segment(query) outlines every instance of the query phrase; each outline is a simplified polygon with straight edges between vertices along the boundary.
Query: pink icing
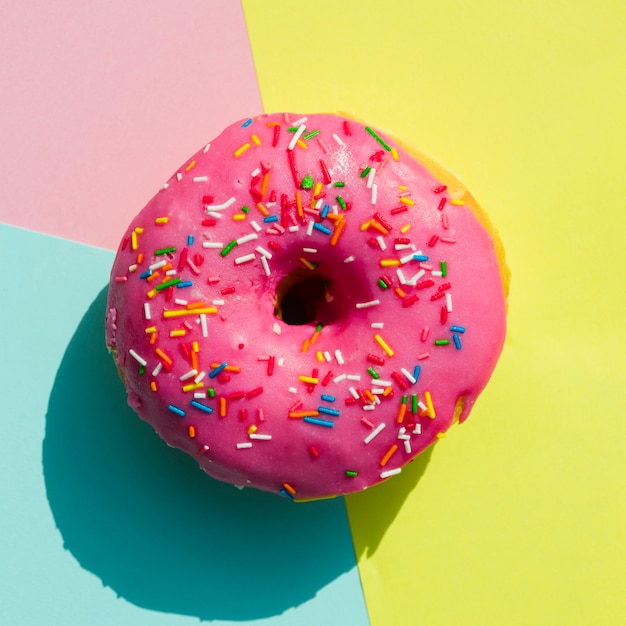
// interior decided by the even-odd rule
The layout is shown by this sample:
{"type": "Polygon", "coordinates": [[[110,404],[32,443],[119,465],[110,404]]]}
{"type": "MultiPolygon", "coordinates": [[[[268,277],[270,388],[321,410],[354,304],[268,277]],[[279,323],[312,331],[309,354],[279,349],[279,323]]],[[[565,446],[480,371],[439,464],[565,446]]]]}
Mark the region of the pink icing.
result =
{"type": "Polygon", "coordinates": [[[465,190],[447,189],[392,140],[360,123],[337,116],[272,114],[234,124],[185,163],[131,223],[113,265],[108,303],[107,344],[115,350],[133,408],[170,444],[194,456],[209,475],[228,482],[282,493],[299,500],[360,491],[394,474],[453,425],[458,399],[463,398],[462,422],[491,375],[503,345],[505,330],[505,305],[499,265],[492,238],[463,201],[465,190]],[[303,325],[289,325],[275,316],[277,284],[295,269],[327,280],[325,293],[315,306],[315,320],[303,325]],[[148,268],[164,261],[173,267],[166,276],[164,267],[148,268]]]}

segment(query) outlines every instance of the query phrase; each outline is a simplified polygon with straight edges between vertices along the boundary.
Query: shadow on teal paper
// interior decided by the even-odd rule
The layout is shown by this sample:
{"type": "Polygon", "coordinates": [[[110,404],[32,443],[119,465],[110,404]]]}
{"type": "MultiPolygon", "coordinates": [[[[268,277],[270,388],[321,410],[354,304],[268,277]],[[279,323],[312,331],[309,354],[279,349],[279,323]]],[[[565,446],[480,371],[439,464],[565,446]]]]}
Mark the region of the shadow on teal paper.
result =
{"type": "Polygon", "coordinates": [[[50,395],[43,448],[43,464],[48,500],[66,549],[70,551],[83,568],[94,573],[119,596],[141,607],[158,611],[194,616],[203,619],[251,620],[277,615],[314,597],[324,586],[355,567],[355,556],[343,499],[297,504],[272,494],[251,490],[240,491],[205,476],[194,460],[164,444],[147,424],[141,421],[127,405],[125,391],[104,345],[103,323],[107,292],[103,289],[85,314],[66,350],[50,395]]]}

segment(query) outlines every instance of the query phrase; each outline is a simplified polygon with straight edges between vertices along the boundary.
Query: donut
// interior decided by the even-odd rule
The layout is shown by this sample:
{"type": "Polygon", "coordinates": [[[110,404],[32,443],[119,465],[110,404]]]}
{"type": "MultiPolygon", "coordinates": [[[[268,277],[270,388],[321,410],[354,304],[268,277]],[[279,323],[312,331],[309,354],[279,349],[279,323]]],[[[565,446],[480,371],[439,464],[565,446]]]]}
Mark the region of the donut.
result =
{"type": "Polygon", "coordinates": [[[381,130],[341,114],[263,114],[234,123],[184,163],[131,222],[122,239],[112,267],[105,322],[106,340],[127,390],[129,405],[169,444],[193,456],[208,475],[240,487],[254,487],[300,501],[358,492],[388,479],[467,416],[495,368],[505,338],[508,274],[501,242],[484,213],[456,176],[381,130]]]}

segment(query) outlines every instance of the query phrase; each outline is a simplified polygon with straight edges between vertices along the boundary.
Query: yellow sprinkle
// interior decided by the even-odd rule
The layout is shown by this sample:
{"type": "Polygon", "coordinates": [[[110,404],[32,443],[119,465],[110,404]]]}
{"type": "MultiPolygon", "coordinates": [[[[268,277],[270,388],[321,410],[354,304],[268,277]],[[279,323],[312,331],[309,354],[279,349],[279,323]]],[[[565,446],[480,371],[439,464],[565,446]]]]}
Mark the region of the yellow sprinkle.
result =
{"type": "Polygon", "coordinates": [[[160,225],[167,224],[169,220],[169,218],[167,217],[159,217],[155,219],[155,224],[160,225]]]}
{"type": "Polygon", "coordinates": [[[383,350],[390,358],[394,355],[394,351],[391,348],[379,334],[376,334],[374,337],[375,340],[383,350]]]}
{"type": "Polygon", "coordinates": [[[320,383],[318,378],[308,376],[300,375],[299,380],[305,383],[310,384],[316,384],[320,383]]]}
{"type": "Polygon", "coordinates": [[[247,430],[247,434],[254,434],[258,429],[258,427],[257,426],[253,424],[247,430]]]}
{"type": "Polygon", "coordinates": [[[303,149],[307,149],[308,147],[305,142],[298,138],[297,145],[303,149]]]}
{"type": "Polygon", "coordinates": [[[396,148],[395,147],[391,149],[392,160],[397,161],[399,160],[399,156],[396,148]]]}
{"type": "Polygon", "coordinates": [[[131,233],[131,246],[133,251],[136,251],[138,247],[138,243],[136,230],[131,233]]]}
{"type": "Polygon", "coordinates": [[[232,219],[235,221],[243,221],[246,219],[246,215],[242,213],[235,213],[237,214],[233,214],[232,219]]]}
{"type": "Polygon", "coordinates": [[[397,444],[393,444],[382,458],[380,462],[380,467],[384,467],[393,455],[397,450],[398,448],[397,444]]]}
{"type": "Polygon", "coordinates": [[[188,428],[188,434],[190,438],[195,438],[196,436],[196,431],[195,426],[191,425],[189,425],[188,428]]]}
{"type": "Polygon", "coordinates": [[[187,331],[184,329],[175,329],[170,331],[170,337],[180,337],[185,336],[187,331]]]}
{"type": "Polygon", "coordinates": [[[381,267],[385,267],[398,266],[401,264],[399,259],[381,259],[380,262],[381,267]]]}
{"type": "Polygon", "coordinates": [[[145,329],[145,332],[146,334],[155,333],[157,330],[156,326],[152,326],[150,327],[145,329]]]}
{"type": "Polygon", "coordinates": [[[204,384],[205,383],[201,382],[199,383],[193,383],[186,385],[183,386],[182,389],[183,392],[187,392],[192,391],[203,388],[204,384]]]}
{"type": "Polygon", "coordinates": [[[315,186],[313,195],[315,196],[319,194],[322,191],[323,185],[321,182],[317,182],[315,186]]]}
{"type": "Polygon", "coordinates": [[[309,339],[305,339],[302,344],[301,351],[302,352],[307,352],[309,348],[310,344],[310,340],[309,339]]]}
{"type": "Polygon", "coordinates": [[[133,230],[138,234],[142,234],[144,232],[144,228],[142,227],[137,227],[133,230]]]}
{"type": "Polygon", "coordinates": [[[398,188],[401,191],[406,191],[409,189],[404,185],[399,185],[398,188]]]}
{"type": "Polygon", "coordinates": [[[296,491],[293,486],[292,486],[288,483],[283,483],[283,485],[284,489],[290,493],[291,495],[295,495],[296,493],[296,491]]]}
{"type": "Polygon", "coordinates": [[[318,362],[322,363],[325,361],[323,353],[321,351],[317,351],[316,355],[318,362]]]}
{"type": "Polygon", "coordinates": [[[409,198],[405,196],[400,198],[400,203],[407,205],[412,206],[416,203],[415,202],[409,198]]]}
{"type": "Polygon", "coordinates": [[[436,434],[436,437],[439,439],[445,438],[446,437],[446,433],[444,432],[440,432],[436,434]]]}
{"type": "Polygon", "coordinates": [[[435,411],[430,392],[427,390],[424,394],[425,401],[427,408],[427,414],[430,418],[434,418],[437,416],[436,415],[435,411]]]}
{"type": "MultiPolygon", "coordinates": [[[[217,313],[217,307],[207,307],[205,308],[198,308],[190,310],[186,309],[182,310],[172,310],[163,312],[163,318],[174,318],[183,316],[190,315],[210,314],[217,313]]],[[[149,294],[153,292],[149,292],[147,296],[153,297],[149,294]]],[[[153,290],[156,295],[156,290],[153,290]]]]}
{"type": "Polygon", "coordinates": [[[255,145],[259,146],[261,145],[261,141],[260,140],[256,134],[253,134],[251,137],[252,140],[255,145]]]}
{"type": "Polygon", "coordinates": [[[369,220],[361,225],[360,230],[363,231],[367,230],[370,226],[372,222],[372,220],[369,220]]]}
{"type": "Polygon", "coordinates": [[[411,227],[410,224],[405,224],[405,225],[401,227],[400,231],[404,234],[409,231],[410,227],[411,227]]]}
{"type": "Polygon", "coordinates": [[[300,260],[308,269],[313,270],[315,269],[315,266],[309,261],[305,258],[302,258],[301,256],[300,260]]]}
{"type": "Polygon", "coordinates": [[[154,290],[150,290],[147,294],[147,297],[152,298],[158,293],[155,288],[154,290]]]}
{"type": "Polygon", "coordinates": [[[151,390],[154,392],[158,391],[157,390],[157,386],[156,381],[151,381],[150,386],[151,390]]]}
{"type": "Polygon", "coordinates": [[[192,344],[192,348],[195,353],[197,353],[201,350],[200,349],[198,341],[193,341],[192,344]]]}
{"type": "Polygon", "coordinates": [[[250,143],[246,143],[239,148],[234,152],[234,157],[238,157],[251,147],[250,143]]]}
{"type": "Polygon", "coordinates": [[[465,204],[466,203],[462,200],[458,199],[453,199],[449,202],[453,205],[460,206],[464,206],[465,204]]]}
{"type": "Polygon", "coordinates": [[[196,165],[196,161],[194,160],[189,163],[190,164],[186,167],[185,171],[189,171],[196,165]]]}

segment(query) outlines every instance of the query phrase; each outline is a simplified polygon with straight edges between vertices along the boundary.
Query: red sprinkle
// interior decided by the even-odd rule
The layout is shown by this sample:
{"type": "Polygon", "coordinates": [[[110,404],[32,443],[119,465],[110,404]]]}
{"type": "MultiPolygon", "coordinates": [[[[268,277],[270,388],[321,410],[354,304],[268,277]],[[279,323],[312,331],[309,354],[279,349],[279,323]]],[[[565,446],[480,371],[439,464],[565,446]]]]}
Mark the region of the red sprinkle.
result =
{"type": "Polygon", "coordinates": [[[437,242],[439,238],[439,236],[437,235],[433,235],[428,242],[428,246],[431,247],[433,247],[437,242]]]}
{"type": "Polygon", "coordinates": [[[379,243],[377,239],[372,237],[367,240],[367,245],[374,249],[380,249],[379,243]]]}
{"type": "Polygon", "coordinates": [[[125,250],[126,247],[130,238],[131,237],[125,236],[122,241],[121,248],[121,250],[125,250]]]}
{"type": "Polygon", "coordinates": [[[273,136],[272,145],[275,148],[278,144],[280,133],[280,127],[281,126],[278,125],[274,126],[273,136]]]}
{"type": "Polygon", "coordinates": [[[427,288],[434,285],[435,283],[433,279],[428,278],[420,281],[415,285],[416,289],[422,289],[427,288]]]}
{"type": "Polygon", "coordinates": [[[378,212],[374,214],[374,219],[380,223],[383,227],[389,231],[393,230],[392,229],[392,225],[378,212]]]}
{"type": "Polygon", "coordinates": [[[315,446],[312,445],[308,447],[308,448],[310,452],[313,457],[318,458],[320,454],[318,450],[315,446]]]}
{"type": "Polygon", "coordinates": [[[174,288],[175,287],[171,286],[167,288],[166,295],[166,301],[169,302],[173,299],[174,289],[174,288]]]}
{"type": "Polygon", "coordinates": [[[204,260],[204,256],[198,253],[195,253],[193,257],[193,261],[196,266],[200,266],[203,264],[204,260]]]}
{"type": "Polygon", "coordinates": [[[231,392],[228,397],[231,400],[236,400],[244,398],[246,395],[246,393],[242,391],[237,391],[239,392],[231,392]]]}
{"type": "Polygon", "coordinates": [[[448,315],[447,307],[446,306],[442,306],[440,310],[440,324],[445,325],[447,321],[448,315]]]}
{"type": "Polygon", "coordinates": [[[181,250],[181,252],[178,265],[178,272],[182,271],[186,264],[188,255],[188,249],[189,248],[185,247],[181,250]]]}
{"type": "Polygon", "coordinates": [[[432,191],[436,194],[439,194],[446,190],[447,188],[447,186],[446,185],[442,185],[437,187],[432,191]]]}
{"type": "Polygon", "coordinates": [[[393,283],[393,281],[390,277],[386,275],[382,275],[381,278],[381,280],[388,286],[386,287],[391,287],[393,283]]]}
{"type": "Polygon", "coordinates": [[[234,286],[230,286],[223,288],[220,293],[222,294],[220,295],[227,295],[231,294],[235,292],[235,287],[234,286]]]}
{"type": "Polygon", "coordinates": [[[292,175],[294,184],[296,188],[300,188],[299,172],[298,172],[295,161],[295,155],[293,150],[287,150],[287,153],[289,165],[292,175]]]}
{"type": "Polygon", "coordinates": [[[329,384],[333,377],[333,372],[331,371],[329,371],[325,376],[322,381],[322,386],[326,386],[329,384]]]}
{"type": "Polygon", "coordinates": [[[402,301],[402,305],[405,309],[406,308],[410,306],[416,302],[419,298],[416,294],[412,294],[406,298],[402,301]]]}
{"type": "Polygon", "coordinates": [[[269,248],[275,251],[279,250],[281,247],[278,243],[273,241],[269,241],[267,245],[268,245],[269,248]]]}
{"type": "Polygon", "coordinates": [[[351,136],[351,128],[350,124],[348,120],[344,120],[343,124],[344,130],[345,135],[350,136],[351,136]]]}
{"type": "Polygon", "coordinates": [[[276,202],[277,194],[275,189],[271,190],[268,200],[270,202],[276,202]]]}
{"type": "Polygon", "coordinates": [[[274,356],[270,356],[268,360],[267,373],[268,376],[272,376],[274,371],[275,363],[275,358],[274,356]]]}
{"type": "Polygon", "coordinates": [[[229,382],[231,378],[229,374],[221,373],[217,378],[218,382],[223,383],[229,382]]]}
{"type": "Polygon", "coordinates": [[[202,198],[202,203],[205,204],[212,204],[214,200],[214,197],[210,195],[204,195],[202,198]]]}
{"type": "Polygon", "coordinates": [[[402,245],[406,245],[410,244],[410,239],[405,237],[401,237],[403,238],[395,238],[394,243],[395,244],[402,245]]]}
{"type": "Polygon", "coordinates": [[[259,395],[263,392],[263,388],[264,387],[260,386],[256,388],[248,392],[247,391],[246,397],[249,399],[255,397],[259,395]]]}
{"type": "Polygon", "coordinates": [[[330,184],[332,181],[329,171],[325,162],[323,159],[320,159],[320,164],[322,171],[323,176],[324,184],[330,184]]]}
{"type": "Polygon", "coordinates": [[[378,356],[371,353],[367,355],[367,361],[368,361],[377,365],[382,366],[383,366],[385,362],[384,358],[378,356]]]}
{"type": "Polygon", "coordinates": [[[405,212],[409,210],[407,205],[402,205],[402,206],[391,209],[390,214],[395,215],[400,214],[405,212]]]}
{"type": "Polygon", "coordinates": [[[355,404],[356,403],[356,399],[354,397],[350,396],[344,400],[346,406],[350,406],[355,404]]]}
{"type": "Polygon", "coordinates": [[[201,224],[203,225],[201,226],[212,226],[216,225],[217,221],[215,218],[208,218],[203,220],[202,220],[201,224]]]}
{"type": "Polygon", "coordinates": [[[245,409],[241,409],[240,412],[240,419],[241,421],[245,421],[247,418],[247,410],[245,409]]]}
{"type": "Polygon", "coordinates": [[[404,379],[398,372],[394,371],[391,374],[391,376],[398,385],[404,390],[408,389],[408,384],[404,379]]]}
{"type": "Polygon", "coordinates": [[[263,195],[258,190],[254,188],[250,188],[249,191],[255,203],[261,202],[263,198],[263,195]]]}
{"type": "Polygon", "coordinates": [[[439,202],[438,206],[438,210],[441,211],[444,209],[446,202],[446,198],[444,197],[442,197],[439,202]]]}

